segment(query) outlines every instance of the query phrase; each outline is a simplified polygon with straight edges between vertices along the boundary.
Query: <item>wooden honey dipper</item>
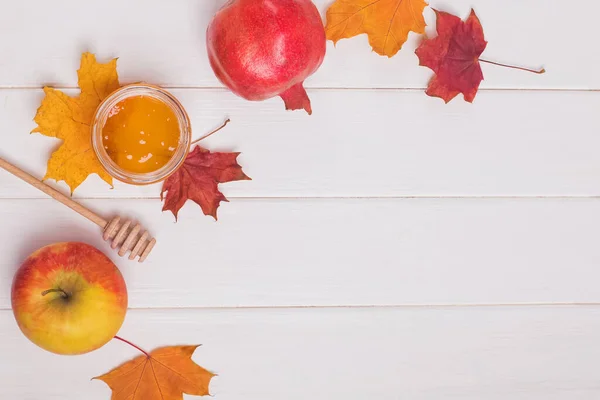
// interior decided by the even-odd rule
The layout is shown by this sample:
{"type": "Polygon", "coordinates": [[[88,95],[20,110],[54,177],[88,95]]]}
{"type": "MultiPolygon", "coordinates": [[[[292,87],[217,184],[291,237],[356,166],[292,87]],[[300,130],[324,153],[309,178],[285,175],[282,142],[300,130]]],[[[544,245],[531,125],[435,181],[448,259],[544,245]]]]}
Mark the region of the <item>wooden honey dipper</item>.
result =
{"type": "Polygon", "coordinates": [[[130,250],[129,260],[132,260],[139,255],[139,263],[143,262],[148,256],[155,245],[156,240],[150,237],[146,230],[140,235],[142,228],[138,223],[133,228],[130,219],[122,223],[120,217],[116,217],[109,221],[106,220],[80,204],[8,162],[0,158],[0,167],[25,181],[88,219],[103,229],[103,238],[106,242],[112,240],[111,248],[116,249],[119,247],[118,255],[122,257],[130,250]]]}

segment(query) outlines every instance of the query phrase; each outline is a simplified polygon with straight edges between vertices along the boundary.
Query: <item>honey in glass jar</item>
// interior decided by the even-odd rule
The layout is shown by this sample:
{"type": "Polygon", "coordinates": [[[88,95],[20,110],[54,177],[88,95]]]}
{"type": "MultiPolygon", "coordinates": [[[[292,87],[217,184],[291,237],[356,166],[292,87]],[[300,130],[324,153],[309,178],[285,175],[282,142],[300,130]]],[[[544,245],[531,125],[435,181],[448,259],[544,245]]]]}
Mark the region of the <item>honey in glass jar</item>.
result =
{"type": "Polygon", "coordinates": [[[137,84],[121,87],[101,103],[96,112],[92,126],[92,138],[94,150],[103,166],[111,176],[124,182],[138,185],[154,183],[163,180],[180,167],[188,153],[191,140],[191,131],[189,119],[181,104],[169,93],[155,86],[144,84],[137,84]]]}

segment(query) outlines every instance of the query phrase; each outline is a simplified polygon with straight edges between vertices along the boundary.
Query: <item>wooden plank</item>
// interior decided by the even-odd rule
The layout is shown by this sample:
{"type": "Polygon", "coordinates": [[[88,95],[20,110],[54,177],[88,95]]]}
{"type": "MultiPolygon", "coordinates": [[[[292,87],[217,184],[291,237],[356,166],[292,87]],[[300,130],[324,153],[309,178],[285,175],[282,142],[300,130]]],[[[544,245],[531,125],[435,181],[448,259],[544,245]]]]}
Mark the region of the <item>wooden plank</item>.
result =
{"type": "Polygon", "coordinates": [[[57,202],[41,200],[0,201],[1,238],[0,243],[0,308],[8,308],[11,281],[15,270],[26,256],[41,246],[60,241],[83,241],[97,246],[117,262],[126,277],[129,286],[131,307],[315,306],[362,305],[480,304],[530,303],[600,303],[598,289],[600,254],[596,240],[600,235],[600,202],[596,199],[309,199],[235,200],[220,207],[218,223],[204,216],[194,204],[185,205],[176,224],[171,213],[162,213],[159,200],[88,200],[83,203],[100,214],[109,216],[116,212],[138,219],[157,237],[158,244],[145,264],[120,259],[101,239],[98,228],[57,202]]]}
{"type": "MultiPolygon", "coordinates": [[[[303,113],[286,112],[278,99],[260,105],[242,101],[221,90],[194,90],[174,90],[190,112],[195,136],[200,137],[231,116],[232,122],[226,129],[205,141],[203,146],[216,151],[242,151],[239,161],[252,180],[221,185],[223,192],[229,197],[480,196],[599,196],[600,159],[597,155],[600,139],[596,127],[596,112],[600,105],[600,92],[485,92],[473,106],[462,101],[445,106],[415,91],[397,91],[317,90],[311,92],[315,113],[310,117],[303,113]]],[[[42,96],[41,90],[0,90],[0,139],[2,143],[0,154],[39,178],[45,174],[47,158],[60,142],[56,139],[27,134],[36,126],[32,121],[42,96]]],[[[160,185],[140,187],[117,184],[114,191],[94,174],[75,193],[77,197],[159,197],[160,185]]],[[[0,171],[0,197],[13,198],[45,196],[0,171]]],[[[67,186],[62,182],[59,187],[68,194],[67,186]]]]}
{"type": "MultiPolygon", "coordinates": [[[[0,42],[0,52],[4,60],[0,65],[0,86],[38,86],[49,83],[76,86],[76,72],[81,51],[92,51],[104,58],[119,57],[120,73],[125,82],[145,80],[168,86],[220,86],[209,65],[206,52],[205,31],[210,19],[224,0],[210,1],[181,0],[168,2],[160,0],[105,0],[84,8],[78,0],[57,0],[50,2],[24,0],[4,3],[0,13],[0,33],[8,39],[0,42]]],[[[600,10],[598,2],[591,0],[580,1],[577,7],[564,7],[564,2],[557,0],[531,0],[503,2],[494,0],[480,0],[475,8],[482,21],[489,44],[483,55],[493,60],[537,68],[543,64],[549,72],[542,76],[485,65],[483,88],[517,88],[600,89],[600,78],[595,67],[600,64],[600,53],[589,49],[589,39],[596,36],[596,16],[600,10]]],[[[409,41],[400,53],[391,59],[373,54],[365,36],[339,42],[337,48],[328,42],[326,59],[321,69],[306,84],[312,87],[363,87],[424,88],[431,76],[431,70],[419,66],[414,50],[421,37],[411,34],[409,41]]],[[[432,6],[458,15],[465,18],[473,5],[471,0],[430,0],[432,6]]],[[[429,34],[435,33],[434,13],[429,8],[425,13],[429,34]]],[[[331,0],[315,0],[323,16],[331,0]]]]}
{"type": "MultiPolygon", "coordinates": [[[[600,396],[599,381],[597,333],[600,328],[600,309],[596,307],[501,307],[430,309],[179,310],[131,310],[120,334],[147,349],[176,344],[202,344],[193,357],[195,362],[219,374],[211,383],[211,392],[218,400],[258,399],[321,400],[337,399],[361,400],[375,397],[384,400],[407,398],[421,400],[455,399],[466,400],[539,400],[589,400],[600,396]]],[[[0,371],[3,397],[19,399],[102,400],[110,398],[110,391],[103,382],[89,380],[140,354],[115,340],[94,353],[75,357],[56,356],[39,349],[27,341],[19,331],[9,311],[2,311],[0,317],[0,351],[3,356],[0,371]]]]}

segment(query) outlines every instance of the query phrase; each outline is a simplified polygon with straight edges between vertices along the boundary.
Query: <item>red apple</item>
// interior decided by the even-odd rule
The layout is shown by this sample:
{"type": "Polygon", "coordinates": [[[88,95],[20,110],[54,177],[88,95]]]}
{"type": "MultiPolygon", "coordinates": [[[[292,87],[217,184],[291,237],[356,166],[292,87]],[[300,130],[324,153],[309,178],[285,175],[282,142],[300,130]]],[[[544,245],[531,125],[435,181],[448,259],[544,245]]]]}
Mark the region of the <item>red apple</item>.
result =
{"type": "Polygon", "coordinates": [[[119,330],[125,318],[128,302],[126,284],[119,270],[113,262],[99,250],[87,244],[75,242],[67,242],[49,245],[38,250],[27,258],[16,273],[12,288],[12,306],[14,315],[18,325],[27,338],[40,347],[53,353],[73,355],[86,353],[98,349],[114,337],[119,330]]]}

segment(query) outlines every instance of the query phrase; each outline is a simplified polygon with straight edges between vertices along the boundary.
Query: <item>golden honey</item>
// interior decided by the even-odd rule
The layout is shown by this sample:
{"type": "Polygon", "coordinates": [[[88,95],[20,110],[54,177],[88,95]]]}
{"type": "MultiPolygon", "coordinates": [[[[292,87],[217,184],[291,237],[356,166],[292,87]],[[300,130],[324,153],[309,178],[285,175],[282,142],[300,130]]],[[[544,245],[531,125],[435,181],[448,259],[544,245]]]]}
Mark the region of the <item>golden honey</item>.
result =
{"type": "Polygon", "coordinates": [[[148,96],[141,95],[123,99],[113,106],[110,110],[106,121],[102,129],[102,144],[109,157],[123,170],[135,173],[147,173],[156,171],[166,165],[173,156],[179,144],[180,134],[180,129],[177,117],[173,109],[163,102],[148,96]]]}
{"type": "Polygon", "coordinates": [[[191,126],[188,114],[178,100],[171,93],[160,87],[145,83],[137,83],[123,86],[112,93],[100,103],[93,117],[91,127],[91,136],[93,149],[98,160],[106,171],[114,178],[125,183],[137,185],[146,185],[156,183],[164,180],[180,168],[189,153],[191,142],[191,126]]]}

